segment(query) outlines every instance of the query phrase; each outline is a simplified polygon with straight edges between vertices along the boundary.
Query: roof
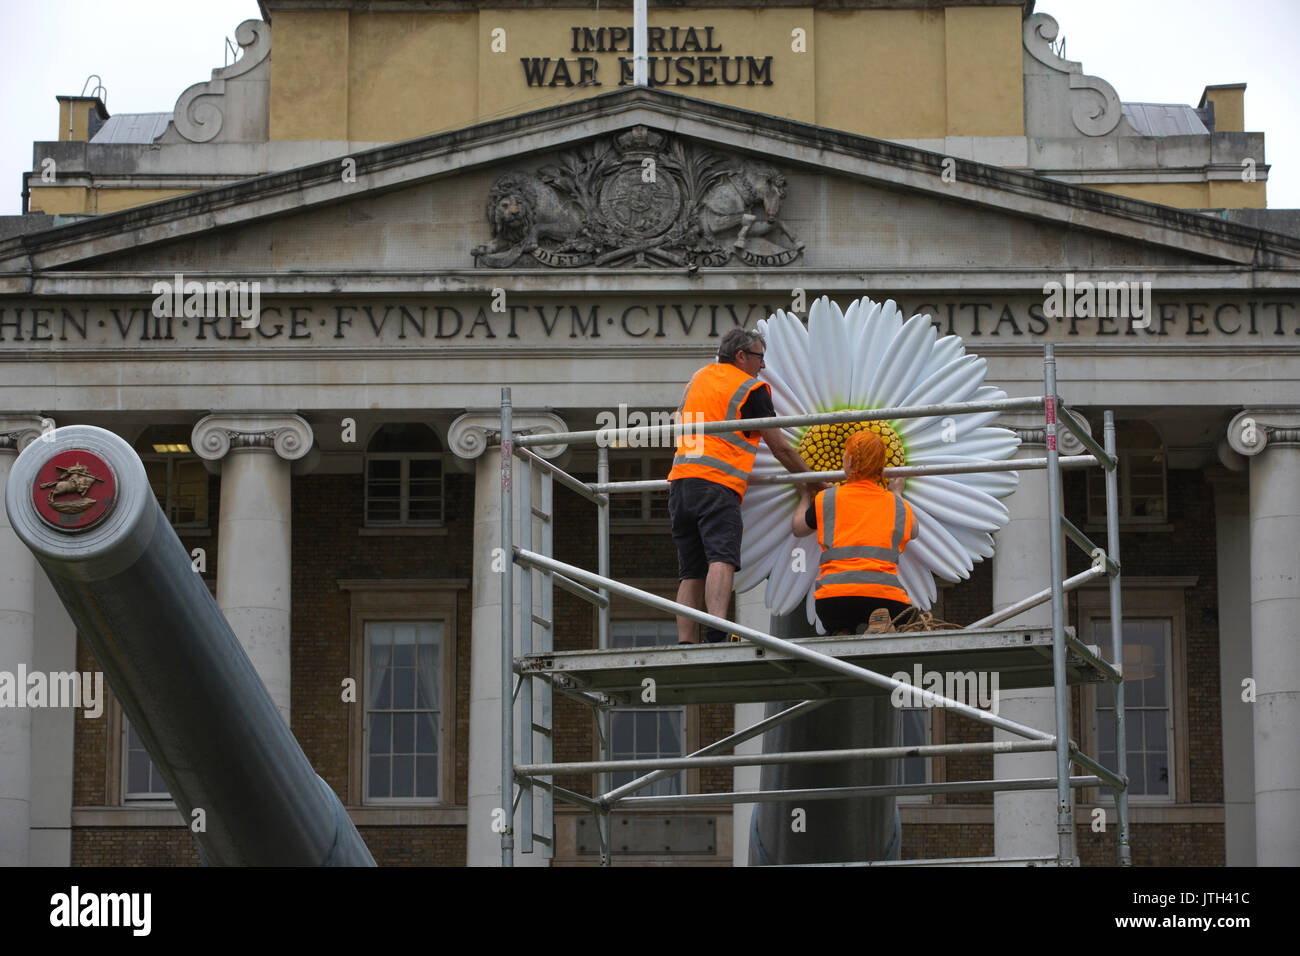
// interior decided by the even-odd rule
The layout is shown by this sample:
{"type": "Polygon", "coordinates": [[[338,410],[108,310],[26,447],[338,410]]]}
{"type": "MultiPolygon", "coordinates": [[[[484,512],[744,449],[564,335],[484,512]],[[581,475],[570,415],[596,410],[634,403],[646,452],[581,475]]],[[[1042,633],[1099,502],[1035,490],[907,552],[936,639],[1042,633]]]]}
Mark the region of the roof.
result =
{"type": "Polygon", "coordinates": [[[151,143],[164,132],[173,115],[170,111],[155,113],[120,113],[111,116],[89,141],[95,144],[142,144],[151,143]]]}
{"type": "Polygon", "coordinates": [[[1206,135],[1210,132],[1195,108],[1185,104],[1135,103],[1122,103],[1122,113],[1140,136],[1206,135]]]}

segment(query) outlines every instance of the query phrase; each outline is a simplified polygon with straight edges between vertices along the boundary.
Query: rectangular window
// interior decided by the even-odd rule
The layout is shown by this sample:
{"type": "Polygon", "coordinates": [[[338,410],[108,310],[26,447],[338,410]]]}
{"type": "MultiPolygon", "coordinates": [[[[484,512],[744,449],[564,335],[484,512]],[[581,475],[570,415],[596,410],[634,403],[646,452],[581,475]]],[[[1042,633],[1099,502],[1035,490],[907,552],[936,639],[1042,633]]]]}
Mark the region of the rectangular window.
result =
{"type": "Polygon", "coordinates": [[[366,457],[365,513],[367,526],[430,526],[442,524],[444,518],[444,497],[443,462],[440,454],[421,454],[373,453],[366,457]]]}
{"type": "MultiPolygon", "coordinates": [[[[1121,520],[1132,523],[1163,523],[1166,519],[1166,475],[1162,451],[1158,449],[1120,450],[1117,477],[1118,515],[1121,520]]],[[[1090,468],[1087,474],[1087,521],[1097,524],[1104,523],[1106,515],[1105,472],[1099,468],[1090,468]]]]}
{"type": "Polygon", "coordinates": [[[210,477],[202,460],[194,458],[142,456],[151,488],[170,523],[177,528],[208,528],[208,485],[210,477]]]}
{"type": "MultiPolygon", "coordinates": [[[[611,759],[649,759],[661,757],[679,757],[684,755],[685,706],[615,708],[610,711],[611,759]]],[[[613,620],[610,625],[610,647],[615,648],[629,648],[672,645],[678,640],[675,620],[613,620]]],[[[685,792],[685,770],[638,790],[637,795],[675,795],[685,792]]],[[[645,772],[624,771],[612,774],[612,784],[616,788],[643,776],[645,772]]]]}
{"type": "MultiPolygon", "coordinates": [[[[666,522],[668,518],[668,490],[612,495],[610,503],[610,523],[655,522],[666,522]]],[[[610,456],[610,481],[631,481],[665,479],[671,467],[672,455],[628,455],[616,452],[610,456]]]]}
{"type": "Polygon", "coordinates": [[[365,801],[369,803],[428,803],[440,800],[440,778],[442,707],[440,688],[442,677],[443,625],[437,622],[376,621],[365,624],[366,706],[363,733],[365,741],[363,769],[365,801]]]}
{"type": "Polygon", "coordinates": [[[124,777],[123,796],[126,801],[170,801],[171,797],[166,784],[155,766],[138,733],[123,712],[122,719],[124,734],[124,777]]]}
{"type": "MultiPolygon", "coordinates": [[[[1170,802],[1175,792],[1173,775],[1173,720],[1171,674],[1171,621],[1163,618],[1141,618],[1124,620],[1124,700],[1126,719],[1126,748],[1130,798],[1153,798],[1148,802],[1170,802]]],[[[1097,752],[1100,762],[1109,769],[1116,770],[1115,737],[1115,713],[1111,689],[1098,685],[1095,698],[1097,752]]],[[[1113,661],[1109,618],[1092,618],[1092,643],[1100,646],[1104,659],[1113,661]]],[[[1104,787],[1099,790],[1104,799],[1113,800],[1112,788],[1104,787]]]]}

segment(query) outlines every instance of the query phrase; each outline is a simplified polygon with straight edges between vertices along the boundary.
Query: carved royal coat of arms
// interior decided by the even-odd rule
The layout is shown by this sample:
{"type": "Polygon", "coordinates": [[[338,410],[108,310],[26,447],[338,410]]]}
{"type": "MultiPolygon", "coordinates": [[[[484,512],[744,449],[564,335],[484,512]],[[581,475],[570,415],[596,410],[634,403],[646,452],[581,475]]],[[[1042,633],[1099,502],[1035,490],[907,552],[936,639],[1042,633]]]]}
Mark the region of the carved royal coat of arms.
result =
{"type": "Polygon", "coordinates": [[[492,242],[472,249],[477,267],[513,268],[527,258],[549,267],[618,266],[719,267],[736,258],[752,266],[784,266],[795,260],[805,248],[778,217],[786,186],[785,178],[770,165],[701,149],[640,125],[613,138],[561,154],[559,161],[531,173],[511,172],[498,177],[489,191],[486,214],[492,229],[492,242]]]}

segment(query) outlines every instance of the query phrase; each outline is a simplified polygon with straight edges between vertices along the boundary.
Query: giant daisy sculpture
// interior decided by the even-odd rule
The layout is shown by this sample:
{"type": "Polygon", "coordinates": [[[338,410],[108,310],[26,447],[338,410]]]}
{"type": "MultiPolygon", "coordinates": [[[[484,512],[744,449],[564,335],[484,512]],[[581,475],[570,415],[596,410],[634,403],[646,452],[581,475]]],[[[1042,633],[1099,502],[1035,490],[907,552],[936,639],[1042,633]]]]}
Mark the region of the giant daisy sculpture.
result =
{"type": "MultiPolygon", "coordinates": [[[[846,312],[825,296],[812,304],[806,326],[797,316],[781,311],[756,325],[767,341],[765,378],[772,384],[777,415],[788,416],[826,412],[1003,399],[1004,391],[984,384],[986,362],[967,353],[959,336],[939,336],[928,315],[919,314],[905,320],[892,299],[881,304],[864,297],[851,303],[846,312]]],[[[1019,479],[1014,471],[907,477],[902,496],[913,508],[918,531],[899,559],[899,576],[915,607],[928,611],[937,596],[935,577],[952,582],[967,579],[975,563],[993,555],[992,533],[1006,525],[1010,514],[999,500],[1013,492],[1019,479]]],[[[852,433],[867,428],[880,434],[887,450],[886,467],[965,463],[1011,458],[1020,441],[1011,430],[988,426],[998,411],[973,414],[809,426],[784,430],[810,468],[817,471],[841,470],[844,444],[852,433]]],[[[815,539],[794,537],[790,520],[800,498],[791,483],[751,484],[743,501],[744,532],[736,590],[746,591],[767,580],[765,602],[774,615],[788,613],[805,601],[809,623],[816,623],[813,593],[820,555],[815,539]]],[[[787,473],[763,443],[755,460],[752,474],[778,476],[787,473]]]]}

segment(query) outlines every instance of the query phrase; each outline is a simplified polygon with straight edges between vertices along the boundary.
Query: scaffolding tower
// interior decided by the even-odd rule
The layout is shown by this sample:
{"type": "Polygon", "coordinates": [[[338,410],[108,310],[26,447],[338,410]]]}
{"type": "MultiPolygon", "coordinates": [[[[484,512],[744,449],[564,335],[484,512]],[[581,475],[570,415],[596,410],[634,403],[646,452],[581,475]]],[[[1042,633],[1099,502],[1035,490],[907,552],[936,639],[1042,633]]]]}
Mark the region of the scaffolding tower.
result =
{"type": "MultiPolygon", "coordinates": [[[[681,425],[531,434],[513,431],[510,388],[501,389],[500,547],[522,571],[519,605],[520,655],[514,653],[514,576],[508,564],[501,575],[501,786],[511,810],[501,827],[501,864],[513,866],[516,834],[520,852],[554,857],[554,801],[558,799],[592,812],[599,833],[601,865],[611,865],[610,814],[614,809],[965,792],[1056,790],[1057,856],[896,861],[891,864],[1078,865],[1070,789],[1107,785],[1115,790],[1117,863],[1130,865],[1115,431],[1113,411],[1105,411],[1102,444],[1080,425],[1058,395],[1053,345],[1045,345],[1042,396],[681,425]],[[994,411],[1042,411],[1047,457],[885,469],[885,478],[1001,471],[1044,471],[1048,485],[1049,587],[959,630],[851,638],[821,637],[784,640],[627,585],[609,577],[609,495],[665,489],[667,480],[610,482],[607,444],[655,435],[672,447],[679,435],[979,413],[994,411]],[[1055,751],[1056,775],[1047,777],[763,791],[636,796],[636,792],[681,769],[1055,751]],[[838,698],[891,693],[900,687],[929,706],[944,707],[1021,738],[952,744],[728,755],[733,747],[838,698]],[[655,680],[654,704],[804,700],[684,757],[610,760],[610,708],[640,706],[645,678],[655,680]],[[1011,687],[1054,687],[1055,731],[1027,726],[886,675],[913,664],[992,667],[1012,677],[1011,687]],[[611,594],[739,636],[742,643],[609,649],[609,613],[611,594]],[[1069,737],[1070,684],[1110,682],[1114,701],[1116,771],[1110,771],[1069,737]],[[555,482],[598,507],[598,567],[595,573],[553,558],[555,482]],[[1101,549],[1063,515],[1061,471],[1092,466],[1105,469],[1107,548],[1101,549]],[[1066,626],[1065,593],[1104,576],[1109,578],[1111,664],[1066,626]],[[591,707],[599,741],[600,760],[562,763],[553,761],[555,692],[591,707]],[[555,584],[597,607],[597,649],[554,652],[553,591],[555,584]],[[597,445],[597,481],[585,483],[530,450],[538,446],[597,445]],[[1051,628],[998,628],[999,624],[1050,600],[1051,628]],[[557,774],[599,774],[599,796],[589,797],[554,784],[557,774]],[[1090,568],[1066,580],[1062,535],[1083,549],[1092,561],[1090,568]],[[1074,435],[1089,454],[1062,457],[1057,450],[1058,424],[1074,435]],[[512,521],[515,459],[520,467],[518,535],[512,521]],[[612,787],[611,774],[622,771],[643,773],[624,786],[612,787]],[[532,502],[533,468],[539,471],[540,501],[532,502]],[[541,832],[534,832],[534,800],[541,800],[541,832]],[[520,726],[519,760],[514,760],[516,707],[520,726]],[[539,608],[533,607],[534,575],[540,575],[539,608]],[[534,549],[533,520],[540,522],[539,550],[534,549]]],[[[753,484],[843,480],[843,471],[751,478],[753,484]]]]}

